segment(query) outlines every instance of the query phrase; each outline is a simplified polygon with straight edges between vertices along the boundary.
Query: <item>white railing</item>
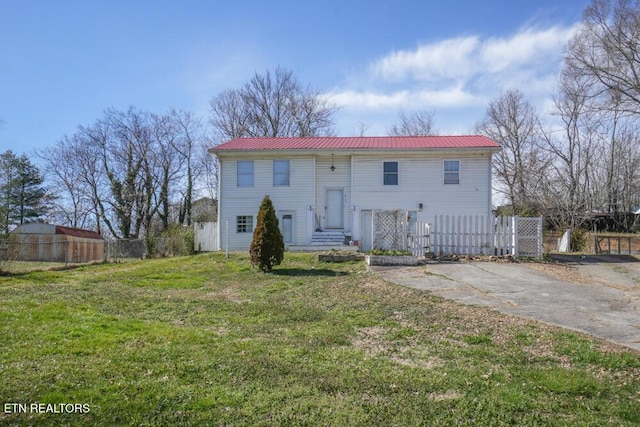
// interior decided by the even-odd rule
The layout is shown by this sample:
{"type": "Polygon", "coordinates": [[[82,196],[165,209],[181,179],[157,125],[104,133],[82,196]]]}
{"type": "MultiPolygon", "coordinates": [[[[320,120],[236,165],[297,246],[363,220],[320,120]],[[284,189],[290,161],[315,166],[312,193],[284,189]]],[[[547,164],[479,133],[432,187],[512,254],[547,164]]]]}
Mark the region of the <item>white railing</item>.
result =
{"type": "Polygon", "coordinates": [[[409,231],[409,235],[407,240],[408,244],[408,250],[411,251],[414,256],[422,257],[427,253],[431,252],[431,233],[430,226],[428,223],[419,221],[414,223],[409,231]]]}
{"type": "Polygon", "coordinates": [[[408,248],[415,256],[421,256],[428,252],[438,255],[503,255],[526,256],[538,258],[542,256],[542,218],[505,217],[454,215],[435,215],[433,224],[417,223],[409,230],[408,248]]]}

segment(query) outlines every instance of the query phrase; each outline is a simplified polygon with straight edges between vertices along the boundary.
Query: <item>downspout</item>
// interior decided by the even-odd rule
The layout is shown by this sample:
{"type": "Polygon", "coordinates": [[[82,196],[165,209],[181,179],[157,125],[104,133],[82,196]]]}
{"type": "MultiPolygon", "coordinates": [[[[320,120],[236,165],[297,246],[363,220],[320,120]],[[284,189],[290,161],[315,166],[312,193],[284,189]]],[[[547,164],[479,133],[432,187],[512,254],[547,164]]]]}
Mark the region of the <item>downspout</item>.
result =
{"type": "MultiPolygon", "coordinates": [[[[218,169],[217,196],[218,200],[217,213],[217,234],[218,238],[217,245],[217,250],[222,250],[222,205],[223,207],[222,198],[222,185],[223,167],[223,163],[219,156],[217,157],[218,163],[218,169]]],[[[228,242],[228,236],[227,239],[228,242]]]]}
{"type": "Polygon", "coordinates": [[[316,191],[317,183],[316,171],[317,167],[316,162],[317,158],[317,154],[313,154],[313,161],[312,198],[312,203],[310,223],[307,226],[308,233],[307,234],[307,244],[310,245],[312,240],[314,231],[316,227],[315,221],[316,219],[316,214],[315,210],[317,202],[317,189],[316,191]]]}
{"type": "Polygon", "coordinates": [[[494,153],[490,152],[492,153],[489,153],[488,172],[488,213],[487,217],[490,218],[492,217],[492,194],[493,190],[492,185],[492,160],[494,153]]]}

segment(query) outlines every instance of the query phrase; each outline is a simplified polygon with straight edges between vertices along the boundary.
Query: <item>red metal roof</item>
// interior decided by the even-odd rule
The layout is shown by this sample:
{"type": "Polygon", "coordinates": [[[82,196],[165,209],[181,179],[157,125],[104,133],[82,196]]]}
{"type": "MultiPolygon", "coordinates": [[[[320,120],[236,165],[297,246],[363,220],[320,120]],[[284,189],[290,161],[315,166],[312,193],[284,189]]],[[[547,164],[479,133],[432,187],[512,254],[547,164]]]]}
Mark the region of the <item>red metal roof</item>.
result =
{"type": "Polygon", "coordinates": [[[98,233],[93,231],[74,228],[61,226],[55,226],[55,234],[60,234],[73,236],[86,238],[97,239],[102,239],[102,236],[98,233]]]}
{"type": "Polygon", "coordinates": [[[487,148],[494,149],[499,149],[500,145],[487,137],[478,135],[462,135],[460,136],[399,136],[377,137],[288,137],[266,138],[238,138],[211,148],[210,152],[226,151],[273,150],[414,150],[487,148]]]}

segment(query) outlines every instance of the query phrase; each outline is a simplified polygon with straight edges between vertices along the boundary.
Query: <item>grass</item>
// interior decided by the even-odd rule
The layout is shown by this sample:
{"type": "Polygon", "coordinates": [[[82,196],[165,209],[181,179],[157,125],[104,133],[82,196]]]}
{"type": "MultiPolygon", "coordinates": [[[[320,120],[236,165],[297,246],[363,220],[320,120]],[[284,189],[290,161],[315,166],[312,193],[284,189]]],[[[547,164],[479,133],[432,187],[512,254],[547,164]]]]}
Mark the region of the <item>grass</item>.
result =
{"type": "Polygon", "coordinates": [[[475,307],[465,307],[419,291],[392,285],[365,271],[362,262],[321,264],[310,255],[287,253],[285,263],[268,275],[251,270],[248,256],[234,253],[230,260],[219,254],[86,266],[64,271],[43,271],[0,277],[0,376],[1,425],[496,425],[637,425],[640,421],[640,355],[572,332],[475,307]],[[6,403],[87,404],[89,413],[13,413],[5,408],[6,403]]]}

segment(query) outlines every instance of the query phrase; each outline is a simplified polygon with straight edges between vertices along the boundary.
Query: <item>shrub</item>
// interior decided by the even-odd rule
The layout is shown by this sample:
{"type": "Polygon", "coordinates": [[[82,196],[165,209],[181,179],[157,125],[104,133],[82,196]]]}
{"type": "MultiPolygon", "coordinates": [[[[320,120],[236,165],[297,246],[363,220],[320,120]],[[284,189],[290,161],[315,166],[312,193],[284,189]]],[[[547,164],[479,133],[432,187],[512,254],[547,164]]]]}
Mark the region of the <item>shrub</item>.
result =
{"type": "Polygon", "coordinates": [[[570,242],[571,250],[574,252],[580,252],[584,251],[587,247],[588,237],[586,230],[579,228],[574,228],[571,233],[570,242]]]}
{"type": "Polygon", "coordinates": [[[162,232],[156,231],[153,233],[148,233],[145,237],[145,245],[148,256],[177,256],[190,255],[195,253],[194,245],[195,237],[193,227],[176,224],[170,224],[167,229],[163,230],[162,232]]]}
{"type": "Polygon", "coordinates": [[[275,265],[279,265],[284,258],[284,240],[279,228],[278,222],[273,204],[269,196],[265,196],[261,204],[257,219],[257,223],[253,235],[253,239],[250,246],[250,253],[252,265],[257,265],[260,270],[264,272],[270,272],[275,265]]]}

